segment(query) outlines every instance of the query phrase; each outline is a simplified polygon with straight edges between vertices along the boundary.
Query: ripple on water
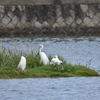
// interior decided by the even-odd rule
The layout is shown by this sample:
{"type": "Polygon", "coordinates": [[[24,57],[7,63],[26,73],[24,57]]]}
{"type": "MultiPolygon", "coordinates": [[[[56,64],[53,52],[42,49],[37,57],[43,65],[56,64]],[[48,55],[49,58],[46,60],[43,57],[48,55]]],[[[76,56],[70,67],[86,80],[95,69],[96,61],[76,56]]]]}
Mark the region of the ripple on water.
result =
{"type": "Polygon", "coordinates": [[[94,100],[99,100],[100,96],[99,94],[100,92],[100,86],[99,81],[100,83],[100,78],[98,77],[70,77],[68,78],[37,78],[33,79],[29,78],[25,79],[8,79],[10,80],[2,79],[0,81],[0,88],[1,86],[0,93],[0,99],[3,100],[56,100],[54,99],[61,100],[94,100]],[[4,83],[7,82],[6,84],[4,83]]]}

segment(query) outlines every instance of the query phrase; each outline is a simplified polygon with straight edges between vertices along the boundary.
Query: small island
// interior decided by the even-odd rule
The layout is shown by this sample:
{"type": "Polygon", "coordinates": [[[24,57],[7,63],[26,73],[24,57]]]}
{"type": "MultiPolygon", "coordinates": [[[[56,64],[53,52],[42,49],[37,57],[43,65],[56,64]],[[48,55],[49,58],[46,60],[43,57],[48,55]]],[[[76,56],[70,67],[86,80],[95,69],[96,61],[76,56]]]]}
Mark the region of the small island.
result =
{"type": "MultiPolygon", "coordinates": [[[[16,54],[10,50],[5,50],[5,47],[0,53],[0,79],[5,79],[22,78],[44,78],[48,77],[51,78],[68,77],[89,77],[100,76],[99,73],[92,69],[88,67],[79,65],[73,65],[66,63],[66,61],[62,59],[59,55],[59,58],[63,61],[63,65],[62,66],[64,67],[63,71],[61,65],[55,66],[51,65],[47,64],[49,65],[44,65],[40,64],[40,60],[39,53],[35,53],[31,52],[31,54],[25,54],[27,53],[22,54],[26,57],[27,63],[26,62],[26,67],[25,71],[23,71],[19,69],[17,69],[18,64],[20,60],[20,58],[22,55],[21,53],[19,54],[16,53],[16,54]]],[[[50,61],[51,60],[51,56],[49,56],[50,61]]]]}

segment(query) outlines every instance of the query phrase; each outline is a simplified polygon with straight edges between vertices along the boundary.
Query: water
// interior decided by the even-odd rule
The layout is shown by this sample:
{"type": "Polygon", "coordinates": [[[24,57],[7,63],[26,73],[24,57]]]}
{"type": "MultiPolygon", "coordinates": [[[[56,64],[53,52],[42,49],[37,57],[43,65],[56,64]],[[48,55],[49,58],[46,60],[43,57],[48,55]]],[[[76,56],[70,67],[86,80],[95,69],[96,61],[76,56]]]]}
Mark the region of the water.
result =
{"type": "MultiPolygon", "coordinates": [[[[0,100],[100,100],[100,77],[70,77],[68,78],[36,78],[16,79],[0,79],[0,100]]],[[[100,37],[88,37],[70,38],[71,37],[63,38],[50,38],[46,37],[48,38],[37,38],[33,39],[27,38],[19,39],[21,38],[12,38],[14,39],[6,38],[0,39],[0,48],[5,47],[14,50],[15,53],[25,52],[29,53],[32,51],[37,52],[39,48],[38,47],[37,45],[39,44],[43,44],[44,46],[44,50],[47,55],[56,56],[54,55],[59,55],[63,57],[68,63],[74,64],[78,64],[85,65],[92,68],[98,72],[100,73],[100,37]]]]}
{"type": "Polygon", "coordinates": [[[0,99],[3,100],[100,100],[100,78],[96,77],[87,77],[89,78],[83,77],[79,77],[81,78],[76,77],[73,77],[69,78],[42,78],[30,79],[32,78],[24,79],[1,79],[0,82],[0,99]]]}

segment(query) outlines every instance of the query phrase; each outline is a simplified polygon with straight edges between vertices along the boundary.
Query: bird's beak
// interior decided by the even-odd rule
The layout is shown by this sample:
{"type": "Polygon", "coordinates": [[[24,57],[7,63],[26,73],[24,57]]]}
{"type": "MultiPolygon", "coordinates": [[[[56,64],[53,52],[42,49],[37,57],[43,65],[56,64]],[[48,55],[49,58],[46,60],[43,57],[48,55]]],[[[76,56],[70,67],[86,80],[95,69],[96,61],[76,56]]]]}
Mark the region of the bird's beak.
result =
{"type": "Polygon", "coordinates": [[[39,44],[38,47],[40,46],[39,44]]]}

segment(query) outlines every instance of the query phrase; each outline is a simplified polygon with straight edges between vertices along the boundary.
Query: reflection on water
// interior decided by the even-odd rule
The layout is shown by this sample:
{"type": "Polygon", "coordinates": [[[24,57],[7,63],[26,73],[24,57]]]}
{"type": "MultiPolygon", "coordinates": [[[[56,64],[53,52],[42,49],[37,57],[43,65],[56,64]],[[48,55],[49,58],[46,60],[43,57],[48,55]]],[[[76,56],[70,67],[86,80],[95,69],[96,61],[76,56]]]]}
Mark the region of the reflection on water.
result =
{"type": "Polygon", "coordinates": [[[100,78],[96,77],[87,77],[89,78],[81,77],[71,77],[69,78],[45,78],[27,79],[3,79],[5,80],[1,79],[0,82],[0,99],[3,100],[99,100],[100,98],[100,86],[99,81],[100,83],[100,78]]]}
{"type": "Polygon", "coordinates": [[[38,47],[37,45],[39,44],[43,44],[44,46],[44,51],[45,51],[47,55],[56,56],[54,55],[59,55],[63,57],[68,63],[75,64],[79,64],[87,66],[92,68],[96,70],[97,71],[99,71],[100,69],[100,37],[87,37],[71,38],[70,37],[64,38],[51,38],[47,37],[45,38],[34,38],[36,39],[32,38],[15,38],[9,39],[11,38],[6,38],[0,39],[1,43],[0,41],[0,47],[5,46],[7,48],[11,49],[15,51],[15,53],[23,52],[27,52],[28,53],[32,51],[35,52],[37,52],[39,48],[38,47]]]}

